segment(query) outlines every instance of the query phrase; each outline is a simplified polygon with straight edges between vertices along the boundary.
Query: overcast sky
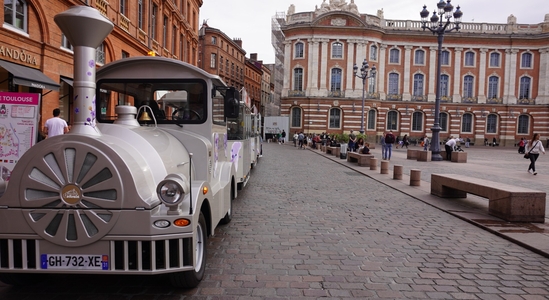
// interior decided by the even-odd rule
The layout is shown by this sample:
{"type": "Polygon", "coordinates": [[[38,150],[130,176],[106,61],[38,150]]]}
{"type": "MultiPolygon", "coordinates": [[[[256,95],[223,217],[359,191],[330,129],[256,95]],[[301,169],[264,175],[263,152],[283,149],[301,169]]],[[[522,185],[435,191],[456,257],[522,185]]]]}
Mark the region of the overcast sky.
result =
{"type": "MultiPolygon", "coordinates": [[[[295,4],[295,12],[303,12],[314,11],[316,6],[320,7],[322,0],[203,0],[203,5],[200,10],[200,26],[206,19],[209,26],[223,31],[228,37],[242,39],[244,49],[249,59],[251,53],[258,53],[258,60],[263,60],[264,63],[274,63],[274,52],[271,42],[271,19],[278,12],[286,13],[290,4],[295,4]]],[[[512,14],[516,17],[519,24],[537,24],[543,22],[545,14],[549,14],[548,0],[500,0],[496,1],[480,0],[452,0],[454,6],[460,5],[463,14],[462,21],[467,22],[506,23],[508,15],[512,14]]],[[[385,19],[412,20],[420,20],[419,12],[422,10],[423,4],[427,4],[427,9],[432,12],[439,0],[418,1],[406,0],[354,0],[361,13],[376,15],[378,9],[383,9],[385,19]]]]}

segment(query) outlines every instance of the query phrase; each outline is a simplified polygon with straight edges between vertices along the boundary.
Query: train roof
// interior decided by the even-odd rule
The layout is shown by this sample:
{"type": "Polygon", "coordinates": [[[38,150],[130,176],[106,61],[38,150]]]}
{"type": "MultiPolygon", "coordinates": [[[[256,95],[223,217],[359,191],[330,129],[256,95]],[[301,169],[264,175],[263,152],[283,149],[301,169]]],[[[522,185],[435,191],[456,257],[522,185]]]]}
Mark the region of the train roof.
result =
{"type": "Polygon", "coordinates": [[[218,85],[227,86],[221,78],[217,75],[211,74],[195,66],[185,62],[165,57],[141,56],[126,58],[108,63],[97,70],[95,79],[100,80],[106,78],[121,78],[130,79],[153,78],[176,79],[200,77],[204,79],[212,80],[214,85],[218,85]],[[188,75],[182,77],[182,72],[187,72],[188,75]],[[128,69],[131,71],[124,71],[128,69]]]}

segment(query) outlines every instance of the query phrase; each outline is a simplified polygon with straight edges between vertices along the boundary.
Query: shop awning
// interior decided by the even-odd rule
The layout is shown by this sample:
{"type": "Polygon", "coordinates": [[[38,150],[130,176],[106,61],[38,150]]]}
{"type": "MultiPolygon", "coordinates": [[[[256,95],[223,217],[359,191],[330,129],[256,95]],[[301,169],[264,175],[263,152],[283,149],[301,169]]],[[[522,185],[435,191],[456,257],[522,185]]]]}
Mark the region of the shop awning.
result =
{"type": "Polygon", "coordinates": [[[60,85],[56,83],[39,70],[23,66],[6,61],[0,60],[0,67],[4,68],[7,71],[12,74],[13,78],[13,83],[20,85],[28,86],[35,88],[53,90],[59,90],[60,85]]]}
{"type": "Polygon", "coordinates": [[[68,78],[63,77],[59,78],[64,82],[71,86],[72,88],[73,84],[73,80],[68,78]]]}

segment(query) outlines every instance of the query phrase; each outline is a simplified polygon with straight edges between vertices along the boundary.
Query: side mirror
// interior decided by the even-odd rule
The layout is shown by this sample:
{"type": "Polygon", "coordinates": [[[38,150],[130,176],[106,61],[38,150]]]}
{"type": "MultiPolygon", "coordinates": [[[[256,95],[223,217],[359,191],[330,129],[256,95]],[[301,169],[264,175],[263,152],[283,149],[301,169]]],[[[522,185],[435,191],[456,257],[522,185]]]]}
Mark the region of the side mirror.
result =
{"type": "Polygon", "coordinates": [[[226,91],[225,100],[225,106],[224,104],[225,110],[225,117],[228,118],[238,118],[239,116],[239,110],[240,96],[238,91],[233,87],[231,87],[226,91]]]}

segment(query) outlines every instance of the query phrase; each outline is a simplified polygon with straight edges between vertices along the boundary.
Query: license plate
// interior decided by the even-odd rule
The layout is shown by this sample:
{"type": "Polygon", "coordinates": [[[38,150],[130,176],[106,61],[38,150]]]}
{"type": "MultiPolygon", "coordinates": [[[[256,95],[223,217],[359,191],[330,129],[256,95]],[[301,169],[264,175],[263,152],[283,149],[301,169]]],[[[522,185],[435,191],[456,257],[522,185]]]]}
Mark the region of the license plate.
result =
{"type": "Polygon", "coordinates": [[[108,270],[109,268],[108,255],[78,255],[56,254],[41,254],[41,269],[67,269],[90,270],[108,270]]]}

